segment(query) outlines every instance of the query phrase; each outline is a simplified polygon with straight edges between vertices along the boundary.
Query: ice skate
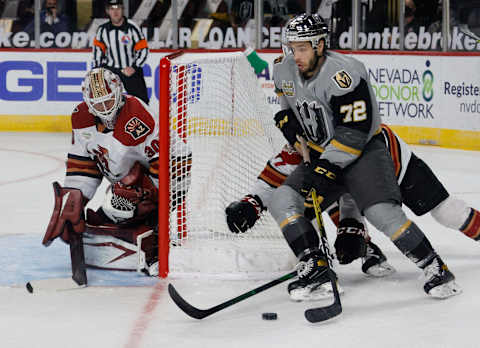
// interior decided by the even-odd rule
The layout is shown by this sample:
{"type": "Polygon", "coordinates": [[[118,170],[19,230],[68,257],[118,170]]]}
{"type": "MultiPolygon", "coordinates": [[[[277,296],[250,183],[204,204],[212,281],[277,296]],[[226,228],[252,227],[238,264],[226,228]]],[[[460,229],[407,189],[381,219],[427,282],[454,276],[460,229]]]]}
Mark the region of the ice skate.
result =
{"type": "Polygon", "coordinates": [[[424,268],[424,273],[427,280],[424,286],[425,292],[432,297],[442,299],[457,295],[461,293],[462,291],[461,287],[456,283],[454,275],[450,272],[448,268],[438,256],[436,256],[431,263],[424,268]]]}
{"type": "Polygon", "coordinates": [[[366,274],[375,277],[384,277],[393,273],[396,272],[395,268],[388,263],[386,257],[382,252],[379,247],[371,241],[367,243],[367,249],[366,254],[364,258],[362,258],[362,271],[366,274]]]}
{"type": "MultiPolygon", "coordinates": [[[[296,301],[313,301],[325,299],[333,297],[333,291],[331,283],[328,276],[328,270],[326,266],[326,258],[318,251],[303,256],[298,266],[298,273],[299,279],[293,282],[288,285],[288,290],[291,300],[296,301]]],[[[337,283],[337,287],[340,294],[343,294],[343,289],[337,283]]],[[[337,279],[335,272],[331,271],[334,273],[335,279],[337,279]]]]}

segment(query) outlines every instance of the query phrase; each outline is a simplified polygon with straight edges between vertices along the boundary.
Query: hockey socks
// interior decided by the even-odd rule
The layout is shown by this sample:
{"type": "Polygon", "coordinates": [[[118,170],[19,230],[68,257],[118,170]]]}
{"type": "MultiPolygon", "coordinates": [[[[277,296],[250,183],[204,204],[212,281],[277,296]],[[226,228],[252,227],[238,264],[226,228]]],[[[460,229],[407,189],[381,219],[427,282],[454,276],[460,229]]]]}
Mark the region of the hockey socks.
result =
{"type": "Polygon", "coordinates": [[[282,232],[288,244],[296,256],[300,258],[307,249],[316,249],[319,247],[320,241],[317,233],[310,221],[306,219],[303,215],[298,214],[286,219],[281,225],[282,232]]]}
{"type": "Polygon", "coordinates": [[[472,208],[470,208],[470,213],[467,219],[463,225],[459,230],[467,236],[479,242],[480,238],[480,212],[472,208]]]}
{"type": "Polygon", "coordinates": [[[390,238],[401,252],[405,255],[419,267],[423,269],[435,256],[436,254],[432,246],[423,233],[414,222],[409,220],[390,238]]]}
{"type": "Polygon", "coordinates": [[[424,271],[426,281],[424,285],[424,291],[429,295],[436,298],[445,298],[460,294],[463,290],[454,282],[455,278],[446,265],[436,253],[428,240],[420,229],[412,221],[407,221],[397,232],[392,238],[393,242],[402,252],[405,255],[424,271]]]}

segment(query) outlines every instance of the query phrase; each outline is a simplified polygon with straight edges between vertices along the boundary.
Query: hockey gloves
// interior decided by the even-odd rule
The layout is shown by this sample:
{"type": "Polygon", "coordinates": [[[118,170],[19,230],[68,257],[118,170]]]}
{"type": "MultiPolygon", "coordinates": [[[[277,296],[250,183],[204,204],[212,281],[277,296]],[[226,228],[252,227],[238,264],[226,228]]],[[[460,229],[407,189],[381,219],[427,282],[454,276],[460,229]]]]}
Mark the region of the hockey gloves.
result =
{"type": "Polygon", "coordinates": [[[274,119],[276,125],[282,133],[290,145],[294,146],[295,142],[297,142],[297,135],[303,135],[303,130],[292,109],[285,109],[281,110],[275,114],[274,119]]]}
{"type": "Polygon", "coordinates": [[[323,197],[327,195],[332,191],[334,186],[340,182],[341,168],[338,166],[325,159],[318,159],[311,162],[305,162],[306,169],[300,193],[305,197],[308,197],[312,189],[315,188],[320,199],[320,204],[323,200],[323,197]]]}
{"type": "Polygon", "coordinates": [[[230,231],[234,233],[245,232],[253,226],[259,218],[262,211],[265,210],[260,198],[257,196],[247,195],[240,201],[236,201],[231,203],[225,210],[227,223],[230,231]]]}
{"type": "Polygon", "coordinates": [[[340,264],[348,264],[360,257],[365,257],[367,249],[367,244],[365,239],[366,235],[366,232],[363,224],[355,219],[351,218],[345,218],[340,221],[337,233],[337,237],[334,244],[337,258],[340,264]]]}
{"type": "Polygon", "coordinates": [[[86,200],[79,189],[69,188],[62,188],[58,182],[54,182],[53,185],[55,202],[54,209],[42,242],[45,246],[49,246],[53,240],[59,236],[67,243],[69,243],[69,234],[72,233],[82,234],[85,230],[84,207],[86,203],[86,200]]]}

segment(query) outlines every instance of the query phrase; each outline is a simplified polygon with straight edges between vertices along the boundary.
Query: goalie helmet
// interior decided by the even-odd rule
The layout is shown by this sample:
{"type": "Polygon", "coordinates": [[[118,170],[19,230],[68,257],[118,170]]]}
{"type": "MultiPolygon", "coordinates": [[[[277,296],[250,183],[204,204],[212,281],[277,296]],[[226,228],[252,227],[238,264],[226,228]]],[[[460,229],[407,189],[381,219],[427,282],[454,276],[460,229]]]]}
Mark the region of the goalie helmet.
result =
{"type": "Polygon", "coordinates": [[[114,128],[117,115],[118,109],[122,107],[124,103],[122,94],[123,86],[120,78],[114,73],[109,70],[102,68],[95,68],[88,73],[83,82],[82,89],[83,97],[88,107],[90,113],[99,118],[106,127],[110,129],[114,128]]]}
{"type": "Polygon", "coordinates": [[[321,39],[325,39],[325,46],[327,46],[329,30],[326,23],[320,15],[316,14],[308,14],[304,13],[293,18],[287,22],[284,37],[284,46],[291,42],[300,42],[307,41],[311,42],[313,49],[314,47],[315,50],[321,39]]]}

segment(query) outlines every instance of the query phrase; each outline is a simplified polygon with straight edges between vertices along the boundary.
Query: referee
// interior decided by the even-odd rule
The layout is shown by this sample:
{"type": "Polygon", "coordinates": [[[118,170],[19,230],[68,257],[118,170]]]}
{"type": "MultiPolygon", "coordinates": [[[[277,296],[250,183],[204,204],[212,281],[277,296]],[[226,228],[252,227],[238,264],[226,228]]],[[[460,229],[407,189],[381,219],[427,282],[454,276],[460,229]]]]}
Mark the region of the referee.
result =
{"type": "Polygon", "coordinates": [[[119,75],[128,94],[135,96],[139,98],[148,104],[148,96],[142,68],[147,58],[149,52],[147,42],[137,24],[123,16],[123,0],[106,0],[106,11],[110,19],[109,21],[99,27],[93,42],[93,53],[94,67],[104,67],[119,75]]]}

